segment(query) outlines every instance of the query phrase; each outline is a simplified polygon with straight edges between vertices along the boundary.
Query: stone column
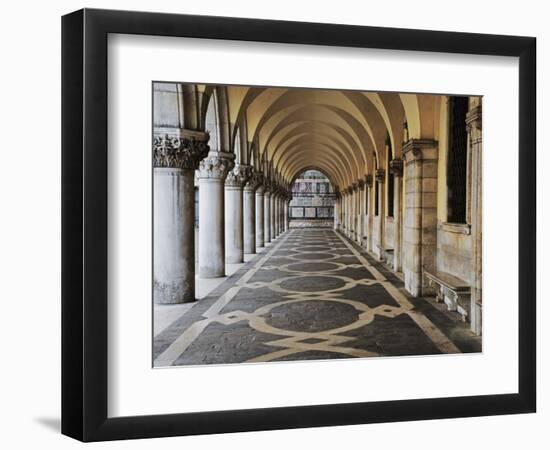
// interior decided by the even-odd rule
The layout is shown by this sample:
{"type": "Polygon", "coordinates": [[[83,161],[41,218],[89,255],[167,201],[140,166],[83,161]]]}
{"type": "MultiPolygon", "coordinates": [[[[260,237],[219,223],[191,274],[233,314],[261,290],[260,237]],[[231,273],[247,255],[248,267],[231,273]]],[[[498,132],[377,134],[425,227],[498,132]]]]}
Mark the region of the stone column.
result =
{"type": "Polygon", "coordinates": [[[243,212],[243,187],[250,177],[252,170],[251,166],[236,164],[232,171],[228,172],[225,182],[225,251],[226,263],[240,263],[244,262],[244,235],[243,212]]]}
{"type": "Polygon", "coordinates": [[[334,230],[339,230],[340,226],[340,193],[336,191],[335,196],[336,194],[336,199],[334,203],[334,230]]]}
{"type": "Polygon", "coordinates": [[[472,248],[472,278],[471,283],[472,287],[470,319],[471,327],[472,331],[478,335],[482,334],[482,122],[481,103],[469,111],[466,117],[466,121],[470,148],[471,172],[471,226],[472,248]]]}
{"type": "Polygon", "coordinates": [[[403,228],[402,205],[402,187],[403,165],[403,160],[399,159],[390,160],[390,169],[394,176],[394,221],[395,225],[394,236],[394,251],[393,268],[396,272],[401,271],[402,263],[402,236],[403,228]]]}
{"type": "Polygon", "coordinates": [[[289,204],[291,199],[290,195],[287,194],[287,196],[285,200],[285,212],[284,210],[285,218],[285,231],[288,231],[289,229],[289,204]]]}
{"type": "Polygon", "coordinates": [[[201,161],[197,173],[199,181],[199,277],[204,278],[213,278],[225,276],[225,251],[224,218],[224,185],[227,174],[234,166],[234,157],[232,153],[211,151],[206,158],[201,161]]]}
{"type": "Polygon", "coordinates": [[[278,237],[277,212],[277,207],[278,189],[277,189],[272,193],[271,200],[271,226],[272,240],[276,239],[278,237]]]}
{"type": "Polygon", "coordinates": [[[379,225],[377,239],[377,251],[375,251],[381,261],[385,256],[385,187],[385,169],[377,169],[375,174],[375,178],[378,183],[378,213],[379,225]]]}
{"type": "Polygon", "coordinates": [[[364,216],[364,190],[365,182],[363,178],[362,178],[357,181],[358,188],[357,193],[357,231],[356,240],[359,245],[363,244],[362,243],[364,230],[363,220],[364,216]]]}
{"type": "Polygon", "coordinates": [[[423,275],[423,270],[433,270],[435,266],[435,259],[437,236],[437,177],[438,155],[437,142],[430,139],[411,139],[403,145],[404,165],[405,207],[403,238],[403,270],[405,282],[405,288],[414,296],[426,295],[430,293],[423,275]]]}
{"type": "Polygon", "coordinates": [[[271,188],[269,184],[267,184],[263,187],[265,188],[264,193],[264,210],[263,208],[264,216],[264,239],[266,244],[271,242],[271,192],[270,190],[271,188]]]}
{"type": "Polygon", "coordinates": [[[256,238],[256,251],[261,248],[265,246],[265,239],[264,216],[264,195],[265,189],[264,185],[260,184],[257,189],[255,194],[256,204],[255,218],[256,238]]]}
{"type": "Polygon", "coordinates": [[[368,209],[370,203],[368,199],[369,193],[369,187],[367,181],[367,177],[366,174],[363,178],[364,183],[363,200],[363,227],[361,231],[362,233],[362,244],[361,242],[362,247],[366,249],[368,246],[367,241],[368,243],[368,218],[369,220],[368,209]]]}
{"type": "Polygon", "coordinates": [[[347,190],[346,201],[346,234],[348,238],[352,238],[352,231],[351,226],[352,212],[351,208],[352,190],[349,186],[347,190]]]}
{"type": "Polygon", "coordinates": [[[278,199],[278,225],[279,235],[283,233],[284,231],[284,221],[283,210],[284,212],[283,203],[283,193],[281,193],[278,199]]]}
{"type": "Polygon", "coordinates": [[[373,178],[371,174],[365,176],[365,181],[368,198],[368,206],[367,229],[367,249],[369,252],[373,252],[373,217],[374,213],[373,184],[373,178]]]}
{"type": "Polygon", "coordinates": [[[343,192],[343,217],[344,235],[348,236],[349,229],[349,225],[348,221],[349,211],[348,203],[349,197],[348,189],[346,187],[343,192]]]}
{"type": "Polygon", "coordinates": [[[256,205],[255,192],[262,180],[262,173],[253,170],[250,177],[244,186],[243,201],[243,215],[244,223],[243,227],[244,249],[244,254],[252,254],[256,253],[256,205]]]}
{"type": "Polygon", "coordinates": [[[279,213],[278,215],[279,219],[279,232],[280,234],[284,233],[285,229],[284,228],[284,193],[281,193],[280,197],[279,198],[279,207],[278,205],[279,213]]]}
{"type": "Polygon", "coordinates": [[[177,136],[154,137],[153,149],[154,183],[153,202],[153,275],[154,303],[171,304],[195,301],[195,293],[194,192],[194,172],[202,158],[208,154],[208,134],[189,130],[177,130],[177,136]]]}
{"type": "Polygon", "coordinates": [[[269,218],[270,222],[270,233],[271,241],[272,241],[277,238],[276,229],[275,219],[276,215],[276,206],[277,188],[276,188],[271,192],[270,203],[270,214],[269,218]]]}

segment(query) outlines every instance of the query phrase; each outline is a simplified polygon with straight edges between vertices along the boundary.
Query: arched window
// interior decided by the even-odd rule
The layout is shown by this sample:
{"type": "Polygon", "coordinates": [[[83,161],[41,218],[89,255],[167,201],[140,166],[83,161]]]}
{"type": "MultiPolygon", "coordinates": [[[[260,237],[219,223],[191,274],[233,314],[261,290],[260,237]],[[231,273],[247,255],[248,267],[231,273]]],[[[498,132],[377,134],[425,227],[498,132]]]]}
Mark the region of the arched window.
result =
{"type": "Polygon", "coordinates": [[[448,145],[447,168],[447,221],[453,223],[466,223],[466,201],[467,171],[467,147],[466,116],[468,109],[468,97],[451,97],[449,100],[449,122],[448,145]]]}
{"type": "Polygon", "coordinates": [[[219,151],[219,130],[218,109],[218,105],[216,93],[215,89],[210,98],[207,109],[205,124],[205,129],[209,132],[210,136],[209,145],[212,151],[219,151]]]}

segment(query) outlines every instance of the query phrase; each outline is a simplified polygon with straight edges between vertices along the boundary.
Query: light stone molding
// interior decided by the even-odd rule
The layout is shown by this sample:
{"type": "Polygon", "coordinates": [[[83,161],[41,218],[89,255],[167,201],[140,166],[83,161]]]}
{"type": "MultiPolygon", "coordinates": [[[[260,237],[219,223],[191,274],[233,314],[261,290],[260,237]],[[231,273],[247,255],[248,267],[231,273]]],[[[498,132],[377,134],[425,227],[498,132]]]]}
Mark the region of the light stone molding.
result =
{"type": "Polygon", "coordinates": [[[203,159],[200,163],[197,172],[198,179],[205,179],[224,180],[229,172],[234,168],[234,154],[226,152],[209,152],[206,158],[203,159]]]}
{"type": "Polygon", "coordinates": [[[471,225],[462,223],[458,223],[444,222],[439,221],[438,225],[438,229],[444,231],[453,233],[458,234],[471,235],[471,225]]]}

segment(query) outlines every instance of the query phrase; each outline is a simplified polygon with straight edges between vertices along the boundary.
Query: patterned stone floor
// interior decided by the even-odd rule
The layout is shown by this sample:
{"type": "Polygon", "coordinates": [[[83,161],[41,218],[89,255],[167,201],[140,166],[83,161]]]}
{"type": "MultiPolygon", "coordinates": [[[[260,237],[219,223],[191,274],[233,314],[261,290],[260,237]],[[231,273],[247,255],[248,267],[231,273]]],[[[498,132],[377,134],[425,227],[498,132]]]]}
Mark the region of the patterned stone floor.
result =
{"type": "Polygon", "coordinates": [[[330,229],[293,229],[278,238],[267,250],[253,259],[161,332],[154,337],[153,354],[155,366],[211,364],[387,356],[424,355],[481,351],[481,339],[470,332],[468,325],[459,321],[458,316],[423,298],[412,298],[406,292],[400,279],[354,244],[330,229]]]}

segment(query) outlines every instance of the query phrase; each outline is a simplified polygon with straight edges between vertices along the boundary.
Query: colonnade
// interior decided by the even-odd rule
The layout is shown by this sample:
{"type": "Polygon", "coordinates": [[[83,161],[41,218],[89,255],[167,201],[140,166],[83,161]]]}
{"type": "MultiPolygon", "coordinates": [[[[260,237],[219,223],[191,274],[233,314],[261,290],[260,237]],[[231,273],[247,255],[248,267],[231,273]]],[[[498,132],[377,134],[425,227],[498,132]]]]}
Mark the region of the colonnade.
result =
{"type": "Polygon", "coordinates": [[[393,271],[402,273],[405,289],[413,296],[433,295],[432,287],[426,279],[426,273],[457,271],[471,287],[471,305],[468,314],[472,330],[481,334],[482,295],[481,290],[482,215],[481,210],[482,197],[481,158],[482,148],[481,107],[479,103],[472,103],[466,117],[468,164],[466,184],[467,196],[467,217],[464,223],[450,223],[440,218],[445,217],[446,199],[445,195],[446,167],[440,160],[445,157],[447,149],[434,139],[408,139],[402,144],[400,157],[386,161],[385,167],[373,168],[373,173],[363,176],[337,192],[334,228],[365,249],[378,259],[387,263],[393,271]],[[393,205],[391,214],[388,210],[390,192],[393,192],[393,205]],[[388,189],[388,180],[394,183],[392,190],[388,189]],[[387,177],[389,171],[393,176],[387,177]]]}
{"type": "Polygon", "coordinates": [[[155,137],[153,146],[154,184],[154,296],[156,303],[170,304],[195,301],[194,177],[198,178],[199,206],[198,278],[215,278],[225,276],[225,265],[243,263],[245,253],[255,253],[277,238],[288,229],[288,207],[291,197],[288,187],[274,181],[252,166],[237,163],[233,153],[209,150],[207,133],[191,130],[179,130],[179,135],[155,137]]]}

